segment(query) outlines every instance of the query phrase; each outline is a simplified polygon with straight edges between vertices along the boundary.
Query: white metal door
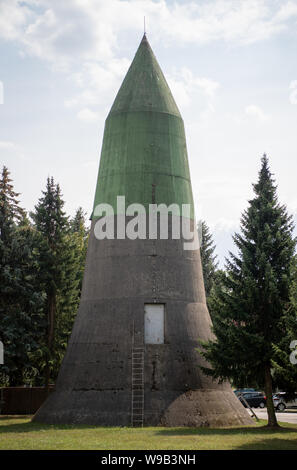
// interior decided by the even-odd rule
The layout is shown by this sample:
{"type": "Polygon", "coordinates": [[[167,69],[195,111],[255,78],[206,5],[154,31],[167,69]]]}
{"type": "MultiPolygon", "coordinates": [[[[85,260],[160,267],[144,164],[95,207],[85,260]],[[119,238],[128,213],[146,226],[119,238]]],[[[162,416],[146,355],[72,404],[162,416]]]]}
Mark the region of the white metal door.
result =
{"type": "Polygon", "coordinates": [[[145,304],[145,310],[144,314],[145,322],[144,320],[145,332],[145,344],[164,344],[164,304],[145,304]]]}

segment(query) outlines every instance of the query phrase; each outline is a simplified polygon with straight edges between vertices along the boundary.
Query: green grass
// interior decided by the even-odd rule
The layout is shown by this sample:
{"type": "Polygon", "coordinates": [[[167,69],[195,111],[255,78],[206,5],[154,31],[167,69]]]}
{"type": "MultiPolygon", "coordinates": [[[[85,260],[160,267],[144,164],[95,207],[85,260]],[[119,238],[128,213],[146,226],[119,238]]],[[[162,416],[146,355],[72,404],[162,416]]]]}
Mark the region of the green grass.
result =
{"type": "Polygon", "coordinates": [[[262,421],[251,427],[239,427],[212,429],[206,428],[169,428],[159,427],[137,428],[101,427],[81,425],[72,426],[68,425],[43,425],[39,423],[31,423],[30,416],[12,417],[0,417],[0,449],[13,450],[30,449],[39,450],[64,450],[68,449],[101,450],[175,450],[179,449],[186,450],[248,449],[271,450],[277,449],[286,450],[297,450],[297,426],[283,423],[281,429],[271,430],[265,427],[266,422],[262,421]]]}

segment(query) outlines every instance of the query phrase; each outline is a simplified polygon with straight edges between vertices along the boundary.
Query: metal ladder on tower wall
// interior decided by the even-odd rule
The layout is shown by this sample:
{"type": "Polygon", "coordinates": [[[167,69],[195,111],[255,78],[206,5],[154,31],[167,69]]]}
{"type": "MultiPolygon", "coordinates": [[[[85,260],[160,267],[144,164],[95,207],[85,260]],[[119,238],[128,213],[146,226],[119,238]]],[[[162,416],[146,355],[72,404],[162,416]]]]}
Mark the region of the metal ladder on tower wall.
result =
{"type": "Polygon", "coordinates": [[[132,349],[132,392],[131,415],[131,423],[132,427],[142,427],[144,419],[144,347],[142,346],[136,347],[134,343],[134,324],[133,326],[132,349]]]}

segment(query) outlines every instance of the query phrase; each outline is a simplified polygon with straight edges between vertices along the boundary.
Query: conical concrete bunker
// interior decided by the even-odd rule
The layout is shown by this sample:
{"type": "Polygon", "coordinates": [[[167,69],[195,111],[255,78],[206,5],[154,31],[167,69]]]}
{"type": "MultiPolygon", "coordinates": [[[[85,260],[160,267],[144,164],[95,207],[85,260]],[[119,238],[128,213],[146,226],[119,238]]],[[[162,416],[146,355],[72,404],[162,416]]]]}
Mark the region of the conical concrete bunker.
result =
{"type": "Polygon", "coordinates": [[[106,120],[80,306],[66,353],[58,377],[55,390],[33,418],[37,421],[48,423],[77,423],[124,426],[135,425],[198,426],[248,425],[253,422],[227,383],[220,385],[204,375],[198,366],[205,363],[197,351],[198,340],[211,338],[211,321],[206,305],[199,247],[185,250],[185,238],[172,236],[172,225],[189,223],[194,226],[194,211],[183,121],[166,81],[147,40],[144,36],[108,116],[106,120]],[[168,217],[169,235],[167,240],[159,231],[149,238],[150,205],[174,205],[168,217]],[[114,212],[106,218],[106,227],[114,228],[114,237],[98,238],[103,215],[99,210],[101,204],[108,204],[114,212]],[[146,210],[138,220],[145,221],[145,234],[134,222],[133,211],[124,219],[125,210],[130,204],[141,204],[146,210]],[[124,220],[127,226],[131,222],[138,237],[127,236],[121,225],[124,220]],[[118,196],[125,196],[125,207],[119,201],[118,196]],[[189,211],[184,216],[183,207],[188,207],[189,211]]]}

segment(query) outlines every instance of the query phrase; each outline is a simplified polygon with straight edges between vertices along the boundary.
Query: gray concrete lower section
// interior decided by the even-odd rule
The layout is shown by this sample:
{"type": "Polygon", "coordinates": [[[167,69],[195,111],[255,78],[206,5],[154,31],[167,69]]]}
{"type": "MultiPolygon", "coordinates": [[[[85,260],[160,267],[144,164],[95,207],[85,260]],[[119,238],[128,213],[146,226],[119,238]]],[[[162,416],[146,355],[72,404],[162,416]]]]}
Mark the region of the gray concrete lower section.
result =
{"type": "MultiPolygon", "coordinates": [[[[216,427],[254,424],[246,411],[230,389],[222,391],[210,389],[190,391],[184,393],[171,391],[166,393],[152,392],[145,399],[145,409],[144,426],[164,426],[173,427],[177,426],[198,427],[216,427]]],[[[129,391],[117,390],[104,391],[88,390],[78,391],[56,391],[48,399],[46,403],[35,416],[36,421],[53,424],[86,424],[104,426],[131,426],[131,395],[129,391]]]]}
{"type": "Polygon", "coordinates": [[[90,238],[80,306],[66,354],[61,367],[55,391],[37,413],[34,420],[48,423],[78,423],[115,426],[126,426],[131,424],[131,356],[133,340],[136,346],[144,346],[144,425],[185,426],[216,426],[252,424],[252,420],[232,391],[228,384],[219,385],[204,375],[199,367],[206,364],[197,351],[199,339],[205,340],[212,337],[210,317],[206,305],[199,249],[187,252],[183,248],[183,240],[97,240],[93,233],[93,221],[90,238]],[[161,303],[165,305],[165,335],[164,344],[144,344],[144,307],[146,303],[161,303]]]}

